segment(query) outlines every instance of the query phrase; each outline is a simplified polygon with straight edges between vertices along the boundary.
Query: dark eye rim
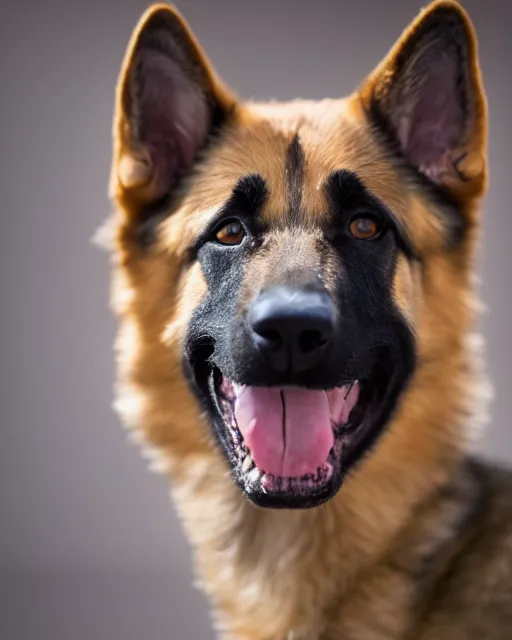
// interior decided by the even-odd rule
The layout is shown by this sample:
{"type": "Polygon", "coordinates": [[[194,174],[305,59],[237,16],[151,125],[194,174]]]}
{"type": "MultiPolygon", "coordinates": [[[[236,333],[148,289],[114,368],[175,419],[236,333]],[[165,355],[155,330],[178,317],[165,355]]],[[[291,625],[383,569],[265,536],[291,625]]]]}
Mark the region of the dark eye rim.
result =
{"type": "Polygon", "coordinates": [[[368,242],[376,240],[382,237],[386,233],[388,226],[385,221],[381,216],[370,211],[360,211],[355,213],[348,219],[347,228],[347,233],[355,240],[362,242],[368,242]],[[371,220],[376,224],[378,229],[375,235],[365,238],[360,238],[354,235],[351,230],[352,223],[359,219],[367,219],[371,220]]]}

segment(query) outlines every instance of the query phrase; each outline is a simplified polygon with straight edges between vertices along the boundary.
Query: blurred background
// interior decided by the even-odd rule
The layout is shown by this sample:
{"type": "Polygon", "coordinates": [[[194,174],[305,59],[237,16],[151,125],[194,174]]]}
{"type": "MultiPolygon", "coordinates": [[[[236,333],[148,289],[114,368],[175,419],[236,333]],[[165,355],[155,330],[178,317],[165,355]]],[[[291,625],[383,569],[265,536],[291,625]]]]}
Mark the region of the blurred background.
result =
{"type": "MultiPolygon", "coordinates": [[[[117,74],[131,30],[148,3],[143,0],[3,0],[0,7],[1,121],[1,158],[2,230],[0,234],[1,331],[0,446],[0,638],[4,640],[205,640],[212,639],[206,601],[193,589],[190,551],[168,498],[165,480],[150,474],[137,450],[129,445],[112,411],[114,321],[108,310],[108,257],[90,245],[90,236],[111,211],[107,197],[112,107],[117,74]]],[[[180,0],[176,1],[223,77],[245,98],[277,99],[337,97],[350,92],[373,67],[427,0],[180,0]]],[[[469,10],[479,35],[484,78],[490,104],[490,147],[491,187],[484,212],[484,243],[480,257],[485,301],[490,310],[482,320],[496,396],[492,424],[481,444],[483,452],[512,462],[512,394],[509,389],[512,371],[512,290],[511,213],[509,209],[512,151],[510,59],[512,3],[502,0],[468,0],[462,4],[469,10]]]]}

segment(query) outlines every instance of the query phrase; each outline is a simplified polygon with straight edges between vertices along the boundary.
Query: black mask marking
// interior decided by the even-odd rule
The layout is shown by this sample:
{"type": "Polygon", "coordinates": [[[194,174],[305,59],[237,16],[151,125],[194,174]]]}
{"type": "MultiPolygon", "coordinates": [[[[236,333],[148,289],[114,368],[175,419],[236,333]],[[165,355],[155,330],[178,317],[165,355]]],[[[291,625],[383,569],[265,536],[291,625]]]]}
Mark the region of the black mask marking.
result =
{"type": "Polygon", "coordinates": [[[304,176],[304,153],[297,133],[293,139],[287,150],[285,174],[286,173],[288,197],[288,208],[289,220],[298,222],[300,217],[302,201],[302,191],[304,176]]]}

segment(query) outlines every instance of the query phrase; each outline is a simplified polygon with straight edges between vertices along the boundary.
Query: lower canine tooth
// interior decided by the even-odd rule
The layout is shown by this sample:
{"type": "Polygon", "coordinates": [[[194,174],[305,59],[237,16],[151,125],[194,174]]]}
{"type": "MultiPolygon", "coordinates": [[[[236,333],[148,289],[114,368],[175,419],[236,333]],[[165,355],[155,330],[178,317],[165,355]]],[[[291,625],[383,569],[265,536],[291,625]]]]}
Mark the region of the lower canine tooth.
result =
{"type": "Polygon", "coordinates": [[[254,464],[251,456],[247,455],[244,460],[242,466],[242,468],[243,472],[247,472],[252,468],[253,464],[254,464]]]}
{"type": "Polygon", "coordinates": [[[260,481],[261,478],[263,474],[262,473],[259,469],[255,468],[250,472],[248,476],[248,480],[251,484],[255,484],[260,481]]]}

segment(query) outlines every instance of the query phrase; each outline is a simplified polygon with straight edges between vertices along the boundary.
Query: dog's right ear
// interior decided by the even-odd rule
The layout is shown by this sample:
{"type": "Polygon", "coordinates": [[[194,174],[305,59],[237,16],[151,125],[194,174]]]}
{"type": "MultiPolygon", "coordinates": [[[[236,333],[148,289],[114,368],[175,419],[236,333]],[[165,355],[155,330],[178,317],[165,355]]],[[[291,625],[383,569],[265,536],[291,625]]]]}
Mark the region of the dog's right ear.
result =
{"type": "Polygon", "coordinates": [[[129,218],[136,218],[169,195],[179,178],[193,166],[198,152],[206,143],[210,134],[218,127],[234,107],[235,99],[217,78],[208,60],[185,21],[175,9],[167,5],[154,5],[147,10],[135,28],[127,49],[118,81],[114,122],[114,148],[111,181],[111,194],[129,218]]]}

